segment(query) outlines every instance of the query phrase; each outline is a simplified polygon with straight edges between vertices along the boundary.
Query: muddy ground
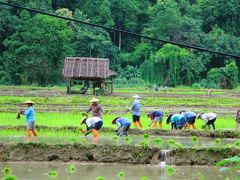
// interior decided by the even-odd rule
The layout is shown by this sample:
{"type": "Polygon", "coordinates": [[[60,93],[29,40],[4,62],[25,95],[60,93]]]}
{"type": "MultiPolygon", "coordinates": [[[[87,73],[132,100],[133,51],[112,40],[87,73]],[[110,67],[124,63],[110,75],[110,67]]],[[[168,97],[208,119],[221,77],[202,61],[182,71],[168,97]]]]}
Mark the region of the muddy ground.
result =
{"type": "MultiPolygon", "coordinates": [[[[152,136],[196,136],[201,137],[220,138],[240,138],[240,131],[232,130],[170,130],[152,129],[146,130],[134,129],[130,129],[128,134],[135,135],[142,135],[145,133],[147,133],[152,136]]],[[[39,131],[52,131],[56,132],[59,131],[70,131],[76,133],[81,131],[81,128],[77,127],[69,126],[60,127],[40,126],[36,125],[36,129],[39,131]]],[[[8,129],[10,130],[14,130],[23,131],[27,128],[24,126],[0,126],[0,130],[8,129]]],[[[110,128],[105,127],[101,128],[100,133],[103,132],[110,132],[115,133],[115,128],[110,128]]]]}
{"type": "MultiPolygon", "coordinates": [[[[15,143],[11,144],[1,143],[0,146],[0,161],[56,161],[67,162],[71,161],[86,162],[118,163],[137,164],[159,164],[162,158],[161,149],[155,148],[148,148],[140,146],[124,145],[119,146],[113,145],[103,145],[64,144],[50,145],[34,143],[15,143]]],[[[184,148],[172,150],[167,154],[166,161],[167,164],[176,165],[215,165],[215,163],[225,158],[231,157],[236,155],[240,155],[240,150],[232,148],[184,148]]]]}

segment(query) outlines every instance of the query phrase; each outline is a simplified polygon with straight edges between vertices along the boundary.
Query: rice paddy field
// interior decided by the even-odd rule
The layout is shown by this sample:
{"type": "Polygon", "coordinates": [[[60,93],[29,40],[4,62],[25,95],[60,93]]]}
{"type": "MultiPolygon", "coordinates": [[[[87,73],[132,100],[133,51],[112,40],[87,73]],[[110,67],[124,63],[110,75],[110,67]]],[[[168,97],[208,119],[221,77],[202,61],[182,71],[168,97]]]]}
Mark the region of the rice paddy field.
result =
{"type": "Polygon", "coordinates": [[[212,95],[207,95],[206,89],[195,89],[186,87],[168,88],[166,92],[162,89],[157,92],[144,87],[138,88],[116,88],[113,95],[105,96],[93,96],[91,92],[86,95],[77,94],[67,95],[65,87],[6,86],[0,86],[0,166],[3,170],[2,174],[3,178],[13,174],[20,179],[79,179],[115,179],[189,179],[240,179],[239,168],[231,168],[227,170],[214,165],[223,158],[228,158],[233,156],[240,157],[240,131],[235,129],[235,112],[240,109],[240,90],[212,90],[212,95]],[[215,112],[218,116],[216,122],[216,131],[201,128],[204,123],[200,120],[196,120],[196,130],[171,130],[171,126],[166,124],[166,116],[170,113],[177,113],[182,110],[191,111],[198,113],[205,112],[215,112]],[[114,131],[115,127],[111,122],[116,117],[126,117],[131,119],[131,112],[127,112],[132,102],[132,96],[137,94],[141,97],[142,112],[141,119],[144,130],[137,130],[132,127],[128,137],[122,138],[118,137],[114,131]],[[100,103],[107,113],[103,115],[103,129],[99,131],[100,136],[96,145],[91,134],[87,137],[80,131],[86,127],[80,123],[84,117],[82,113],[86,112],[90,105],[89,100],[95,97],[100,99],[100,103]],[[37,139],[27,140],[25,134],[25,117],[17,118],[17,112],[28,108],[22,103],[27,100],[35,102],[34,109],[38,135],[37,139]],[[146,113],[153,110],[160,110],[164,112],[163,129],[154,131],[149,125],[150,121],[146,113]],[[88,150],[92,148],[96,150],[86,153],[87,158],[82,154],[83,161],[75,158],[82,149],[77,150],[78,145],[88,150]],[[224,134],[222,138],[214,135],[215,132],[224,134]],[[110,154],[116,161],[106,155],[108,149],[110,154]],[[107,157],[98,159],[99,153],[107,157]],[[33,156],[17,156],[20,154],[29,154],[33,156]],[[136,156],[135,148],[141,148],[136,156]],[[126,159],[122,153],[130,153],[126,159]],[[192,156],[185,155],[188,151],[192,152],[192,156]],[[105,150],[101,153],[97,145],[105,150]],[[114,166],[105,162],[115,162],[114,166]],[[106,170],[112,167],[111,174],[106,170]],[[20,161],[24,166],[19,165],[16,161],[20,161]],[[129,150],[120,150],[120,146],[129,150]],[[180,132],[188,132],[184,136],[180,132]],[[36,152],[39,157],[36,161],[36,152]],[[6,175],[7,170],[12,171],[6,175]],[[140,168],[142,173],[137,173],[140,168]],[[146,156],[152,151],[152,155],[146,156]],[[67,160],[65,156],[70,156],[67,160]],[[135,166],[130,164],[140,164],[135,166]],[[8,148],[12,149],[10,153],[8,148]],[[62,164],[57,163],[60,160],[62,164]]]}

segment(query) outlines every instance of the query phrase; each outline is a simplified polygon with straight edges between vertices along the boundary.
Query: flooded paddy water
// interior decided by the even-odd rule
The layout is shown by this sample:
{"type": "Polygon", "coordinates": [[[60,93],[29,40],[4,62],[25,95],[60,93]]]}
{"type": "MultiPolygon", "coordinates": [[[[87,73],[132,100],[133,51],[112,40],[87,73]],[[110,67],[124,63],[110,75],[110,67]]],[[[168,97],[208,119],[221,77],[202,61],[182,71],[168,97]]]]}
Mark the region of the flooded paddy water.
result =
{"type": "Polygon", "coordinates": [[[112,164],[80,163],[70,163],[76,167],[76,171],[72,173],[68,172],[67,168],[69,164],[63,163],[49,163],[27,162],[9,162],[7,163],[0,163],[0,169],[3,169],[5,167],[10,167],[12,170],[14,175],[18,177],[19,180],[36,180],[53,179],[48,176],[49,171],[53,170],[57,171],[58,175],[56,179],[63,180],[73,180],[77,179],[84,180],[94,180],[98,177],[103,177],[107,180],[121,179],[117,175],[121,172],[125,172],[125,180],[140,180],[140,178],[144,176],[151,180],[180,180],[187,179],[191,180],[200,179],[200,176],[204,176],[205,180],[209,179],[214,180],[224,179],[227,177],[238,180],[240,176],[240,172],[235,170],[223,171],[219,170],[220,168],[213,167],[209,166],[174,166],[176,172],[171,176],[167,175],[166,167],[157,166],[149,165],[136,165],[116,164],[112,164]]]}

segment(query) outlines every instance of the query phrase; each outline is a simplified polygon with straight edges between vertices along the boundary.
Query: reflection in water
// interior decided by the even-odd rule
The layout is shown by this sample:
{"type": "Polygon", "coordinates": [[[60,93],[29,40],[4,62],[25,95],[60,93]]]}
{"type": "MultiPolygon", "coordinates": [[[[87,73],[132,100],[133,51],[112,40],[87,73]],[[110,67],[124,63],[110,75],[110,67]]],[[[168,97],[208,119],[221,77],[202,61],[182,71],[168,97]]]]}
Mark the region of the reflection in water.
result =
{"type": "Polygon", "coordinates": [[[124,179],[135,180],[139,180],[141,176],[145,176],[152,180],[179,180],[188,179],[192,180],[199,179],[199,176],[202,175],[207,179],[215,180],[224,179],[227,177],[231,178],[235,178],[240,177],[240,173],[232,170],[231,171],[219,172],[218,168],[214,167],[204,166],[200,166],[190,167],[192,166],[175,167],[176,173],[172,176],[167,176],[165,171],[165,167],[145,165],[137,165],[115,164],[96,164],[84,163],[86,164],[73,163],[76,167],[76,173],[71,174],[67,171],[67,167],[70,163],[47,163],[27,162],[25,163],[21,162],[16,163],[0,163],[0,170],[7,166],[13,169],[13,174],[20,179],[29,179],[40,180],[49,179],[47,174],[50,170],[54,170],[58,171],[58,178],[56,179],[63,180],[67,180],[65,179],[74,180],[78,179],[83,180],[95,180],[97,176],[102,176],[106,178],[106,180],[118,179],[116,176],[118,173],[123,171],[127,177],[124,179]]]}

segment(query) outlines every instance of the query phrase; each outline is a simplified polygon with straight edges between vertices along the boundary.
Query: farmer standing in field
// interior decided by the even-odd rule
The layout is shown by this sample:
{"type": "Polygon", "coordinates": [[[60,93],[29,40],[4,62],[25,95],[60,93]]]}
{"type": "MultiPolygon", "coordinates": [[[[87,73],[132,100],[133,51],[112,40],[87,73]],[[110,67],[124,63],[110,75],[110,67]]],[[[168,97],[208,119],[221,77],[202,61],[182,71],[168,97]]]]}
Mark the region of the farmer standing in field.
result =
{"type": "Polygon", "coordinates": [[[210,126],[211,124],[214,130],[215,128],[215,124],[214,124],[216,120],[217,116],[215,113],[201,113],[197,116],[199,120],[200,119],[201,119],[205,122],[205,126],[204,124],[203,127],[204,129],[207,125],[210,130],[210,126]]]}
{"type": "Polygon", "coordinates": [[[117,129],[117,133],[120,137],[123,136],[127,136],[128,134],[129,129],[131,125],[131,123],[129,119],[122,117],[116,117],[112,122],[112,124],[117,124],[118,128],[117,129]]]}
{"type": "Polygon", "coordinates": [[[172,129],[182,129],[185,125],[186,127],[186,119],[184,115],[182,114],[170,114],[167,118],[167,124],[169,124],[171,122],[172,129]]]}
{"type": "Polygon", "coordinates": [[[90,113],[88,112],[92,111],[92,116],[94,117],[98,117],[102,119],[102,115],[103,111],[102,107],[99,103],[98,105],[99,99],[93,98],[94,99],[90,100],[90,104],[91,102],[92,104],[89,109],[86,113],[90,113]]]}
{"type": "Polygon", "coordinates": [[[101,118],[100,117],[96,117],[96,116],[94,117],[86,118],[85,117],[81,123],[81,125],[84,124],[86,124],[86,130],[82,130],[83,133],[85,133],[85,137],[86,136],[91,133],[93,133],[94,139],[93,138],[93,143],[97,143],[99,136],[98,130],[100,130],[103,124],[103,122],[101,118]]]}
{"type": "Polygon", "coordinates": [[[140,110],[141,112],[140,96],[136,95],[135,94],[132,98],[134,99],[134,103],[133,101],[132,105],[129,110],[133,111],[132,112],[132,114],[133,124],[135,128],[138,128],[138,124],[141,129],[143,128],[142,125],[142,124],[140,120],[141,113],[140,110]]]}
{"type": "Polygon", "coordinates": [[[25,101],[24,104],[26,104],[28,108],[26,111],[19,111],[18,114],[21,114],[26,116],[26,120],[27,130],[26,129],[27,140],[31,140],[30,139],[31,132],[32,132],[34,136],[34,140],[36,140],[37,136],[37,134],[35,128],[35,119],[33,105],[35,103],[29,100],[27,101],[25,101]]]}
{"type": "Polygon", "coordinates": [[[156,128],[157,128],[157,124],[159,121],[159,127],[162,128],[162,123],[164,115],[165,114],[161,111],[156,111],[158,110],[150,112],[146,115],[152,120],[150,121],[152,121],[150,125],[149,124],[149,128],[153,123],[153,127],[156,128]]]}
{"type": "Polygon", "coordinates": [[[236,114],[236,130],[238,130],[238,127],[240,123],[240,110],[238,110],[236,114]]]}
{"type": "Polygon", "coordinates": [[[182,113],[185,117],[187,122],[187,127],[185,128],[190,129],[191,125],[193,129],[196,129],[195,123],[196,117],[196,113],[187,111],[187,112],[183,110],[183,111],[180,112],[181,115],[182,113]]]}

